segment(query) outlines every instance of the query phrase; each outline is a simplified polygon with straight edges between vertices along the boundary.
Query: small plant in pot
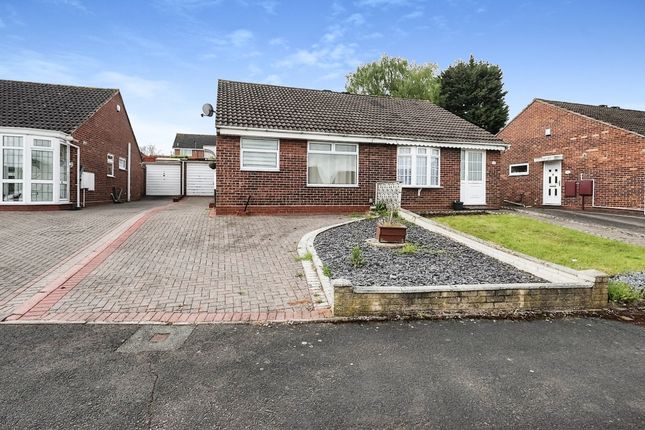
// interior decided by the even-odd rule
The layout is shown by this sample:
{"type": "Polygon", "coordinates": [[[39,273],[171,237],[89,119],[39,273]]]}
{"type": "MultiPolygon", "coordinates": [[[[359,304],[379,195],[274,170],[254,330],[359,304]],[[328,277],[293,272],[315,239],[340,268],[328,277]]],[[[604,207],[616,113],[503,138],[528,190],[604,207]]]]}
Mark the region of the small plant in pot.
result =
{"type": "Polygon", "coordinates": [[[379,242],[384,243],[404,243],[406,238],[407,228],[405,225],[398,221],[398,219],[393,208],[389,208],[389,213],[387,218],[382,218],[378,221],[376,231],[376,237],[379,242]]]}

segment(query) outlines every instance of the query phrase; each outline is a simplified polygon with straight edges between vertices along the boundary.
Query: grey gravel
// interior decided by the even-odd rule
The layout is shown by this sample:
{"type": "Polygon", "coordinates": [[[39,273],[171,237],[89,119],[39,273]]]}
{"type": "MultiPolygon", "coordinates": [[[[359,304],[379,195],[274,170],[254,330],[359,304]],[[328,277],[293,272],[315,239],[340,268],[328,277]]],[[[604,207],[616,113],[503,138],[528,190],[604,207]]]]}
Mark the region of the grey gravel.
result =
{"type": "Polygon", "coordinates": [[[412,224],[408,224],[407,241],[416,244],[420,249],[414,254],[403,254],[397,249],[378,248],[366,243],[366,240],[375,236],[376,220],[361,220],[322,232],[315,239],[314,246],[323,263],[329,266],[333,278],[342,278],[350,280],[354,285],[369,286],[414,286],[501,283],[533,283],[546,281],[444,237],[412,224]],[[353,247],[359,245],[366,265],[358,268],[353,267],[350,260],[350,254],[353,247]]]}
{"type": "Polygon", "coordinates": [[[640,272],[630,272],[617,275],[611,277],[611,280],[625,283],[629,285],[633,288],[641,293],[645,291],[645,270],[640,272]]]}

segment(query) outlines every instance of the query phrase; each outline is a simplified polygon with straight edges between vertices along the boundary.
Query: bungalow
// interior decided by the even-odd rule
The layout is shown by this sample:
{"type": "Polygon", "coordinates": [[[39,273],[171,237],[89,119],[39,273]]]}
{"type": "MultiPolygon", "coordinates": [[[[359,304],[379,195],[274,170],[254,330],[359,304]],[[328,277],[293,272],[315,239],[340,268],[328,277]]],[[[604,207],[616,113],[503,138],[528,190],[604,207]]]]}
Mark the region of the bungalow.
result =
{"type": "Polygon", "coordinates": [[[645,191],[645,112],[604,105],[592,105],[539,99],[535,99],[497,135],[511,146],[502,156],[502,168],[501,179],[504,200],[531,206],[556,206],[573,209],[592,208],[629,210],[643,212],[645,191]]]}
{"type": "Polygon", "coordinates": [[[500,204],[499,183],[500,154],[506,147],[502,140],[480,128],[427,101],[358,95],[346,93],[219,80],[216,110],[218,190],[216,200],[216,214],[253,213],[311,213],[364,211],[374,202],[376,183],[383,181],[398,181],[403,185],[402,206],[416,211],[449,210],[453,201],[460,200],[472,207],[498,208],[500,204]]]}
{"type": "Polygon", "coordinates": [[[66,208],[88,204],[111,202],[115,199],[123,201],[138,200],[143,194],[144,174],[141,155],[119,90],[0,80],[0,157],[2,198],[0,202],[0,209],[23,210],[66,208]]]}
{"type": "Polygon", "coordinates": [[[191,159],[215,159],[216,136],[212,135],[192,134],[177,133],[172,148],[172,155],[175,157],[179,157],[191,159]]]}

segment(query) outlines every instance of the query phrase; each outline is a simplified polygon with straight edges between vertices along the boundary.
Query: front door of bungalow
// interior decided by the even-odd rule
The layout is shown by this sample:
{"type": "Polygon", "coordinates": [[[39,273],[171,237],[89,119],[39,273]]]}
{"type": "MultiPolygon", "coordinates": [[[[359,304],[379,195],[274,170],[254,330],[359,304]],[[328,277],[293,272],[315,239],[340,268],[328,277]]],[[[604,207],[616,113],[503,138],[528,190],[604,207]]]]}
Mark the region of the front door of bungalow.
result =
{"type": "Polygon", "coordinates": [[[461,201],[467,205],[486,205],[486,174],[485,170],[486,162],[485,163],[486,155],[485,151],[477,150],[463,150],[461,153],[461,201]]]}
{"type": "Polygon", "coordinates": [[[548,205],[557,206],[561,205],[561,174],[562,162],[558,160],[556,161],[545,161],[543,164],[543,205],[548,205]]]}

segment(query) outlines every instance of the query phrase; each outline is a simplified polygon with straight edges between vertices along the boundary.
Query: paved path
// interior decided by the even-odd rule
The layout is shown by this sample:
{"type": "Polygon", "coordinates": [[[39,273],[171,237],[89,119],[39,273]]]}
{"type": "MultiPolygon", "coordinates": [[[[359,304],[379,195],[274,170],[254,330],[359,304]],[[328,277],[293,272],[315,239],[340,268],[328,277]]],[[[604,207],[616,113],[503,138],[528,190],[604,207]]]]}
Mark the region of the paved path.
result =
{"type": "Polygon", "coordinates": [[[94,428],[165,429],[216,428],[236,429],[433,428],[641,429],[645,416],[645,327],[594,319],[574,319],[524,322],[483,320],[332,324],[278,325],[271,327],[244,325],[198,325],[180,349],[161,352],[122,352],[117,348],[140,328],[123,325],[0,325],[0,420],[4,428],[94,428]]]}
{"type": "Polygon", "coordinates": [[[107,255],[89,265],[81,280],[73,279],[53,292],[51,296],[25,314],[21,319],[69,321],[145,321],[167,322],[254,321],[324,318],[331,315],[329,310],[314,310],[301,265],[295,258],[297,243],[306,232],[342,221],[341,216],[256,216],[252,217],[224,216],[209,217],[208,199],[188,198],[156,212],[107,255]]]}
{"type": "Polygon", "coordinates": [[[518,209],[518,212],[553,223],[607,238],[621,241],[641,246],[645,246],[645,216],[637,214],[623,214],[607,213],[584,211],[576,211],[560,209],[536,208],[518,209]]]}
{"type": "Polygon", "coordinates": [[[0,212],[0,321],[10,314],[19,305],[30,298],[42,287],[38,281],[50,272],[54,271],[89,245],[133,217],[147,209],[168,203],[162,200],[144,200],[120,205],[105,205],[86,208],[80,211],[10,212],[0,212]]]}

